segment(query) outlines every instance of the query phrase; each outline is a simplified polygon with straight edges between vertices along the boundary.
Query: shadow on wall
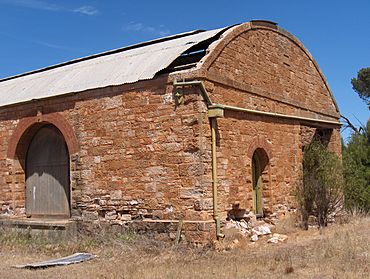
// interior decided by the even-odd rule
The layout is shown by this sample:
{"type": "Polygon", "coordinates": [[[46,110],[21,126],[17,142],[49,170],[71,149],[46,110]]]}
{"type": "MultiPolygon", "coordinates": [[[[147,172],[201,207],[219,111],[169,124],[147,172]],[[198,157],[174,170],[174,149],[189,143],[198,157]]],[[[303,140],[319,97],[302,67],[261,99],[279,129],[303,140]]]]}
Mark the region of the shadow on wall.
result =
{"type": "Polygon", "coordinates": [[[246,214],[247,216],[249,212],[249,210],[244,209],[240,208],[240,204],[238,203],[236,203],[232,205],[232,209],[227,212],[227,221],[234,220],[239,221],[245,218],[246,214]]]}
{"type": "Polygon", "coordinates": [[[328,147],[333,131],[332,129],[324,129],[305,127],[306,131],[303,132],[302,139],[302,151],[304,151],[305,146],[307,146],[311,144],[311,143],[315,141],[320,142],[323,146],[328,147]]]}
{"type": "Polygon", "coordinates": [[[314,136],[312,141],[318,141],[326,147],[328,146],[330,141],[333,130],[331,129],[316,129],[314,136]]]}

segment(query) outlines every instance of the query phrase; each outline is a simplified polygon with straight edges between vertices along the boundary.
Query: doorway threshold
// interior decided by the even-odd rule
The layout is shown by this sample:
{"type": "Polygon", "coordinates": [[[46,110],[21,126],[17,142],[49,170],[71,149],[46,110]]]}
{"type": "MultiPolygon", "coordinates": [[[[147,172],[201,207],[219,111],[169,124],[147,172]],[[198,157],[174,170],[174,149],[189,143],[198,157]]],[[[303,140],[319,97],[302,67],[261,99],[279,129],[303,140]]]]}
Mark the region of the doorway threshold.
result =
{"type": "Polygon", "coordinates": [[[30,228],[28,229],[50,230],[67,230],[74,226],[75,226],[75,221],[69,219],[51,218],[29,218],[23,217],[25,218],[0,218],[0,226],[5,227],[21,228],[25,229],[30,228]]]}

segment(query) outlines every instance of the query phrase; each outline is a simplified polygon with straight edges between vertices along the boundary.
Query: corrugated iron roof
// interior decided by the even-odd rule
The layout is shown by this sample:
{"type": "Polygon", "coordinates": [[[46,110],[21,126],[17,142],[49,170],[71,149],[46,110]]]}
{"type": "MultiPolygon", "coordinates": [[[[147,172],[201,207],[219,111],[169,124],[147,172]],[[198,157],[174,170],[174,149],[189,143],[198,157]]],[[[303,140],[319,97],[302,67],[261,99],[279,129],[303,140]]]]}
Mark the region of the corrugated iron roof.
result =
{"type": "Polygon", "coordinates": [[[88,253],[76,253],[74,254],[69,256],[56,259],[47,261],[33,263],[21,265],[17,265],[14,267],[19,268],[27,268],[31,269],[44,268],[55,266],[61,266],[73,264],[82,262],[90,260],[95,258],[96,256],[92,254],[88,253]]]}
{"type": "Polygon", "coordinates": [[[21,75],[0,80],[0,106],[4,106],[39,99],[72,93],[80,92],[85,90],[115,85],[119,85],[136,82],[142,80],[152,79],[156,73],[169,66],[174,60],[191,47],[215,36],[226,28],[224,28],[207,31],[194,31],[167,38],[157,40],[107,52],[79,59],[21,75]]]}

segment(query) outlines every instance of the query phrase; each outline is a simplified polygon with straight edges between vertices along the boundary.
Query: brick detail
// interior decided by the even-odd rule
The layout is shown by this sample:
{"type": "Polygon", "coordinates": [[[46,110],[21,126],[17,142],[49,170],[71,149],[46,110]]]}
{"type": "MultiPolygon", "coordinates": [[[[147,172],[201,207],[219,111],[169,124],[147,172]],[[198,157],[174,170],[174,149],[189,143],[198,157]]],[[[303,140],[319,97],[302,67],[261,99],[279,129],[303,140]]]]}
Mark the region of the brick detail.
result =
{"type": "Polygon", "coordinates": [[[9,145],[7,155],[8,159],[15,159],[16,155],[17,147],[23,137],[25,136],[28,138],[23,140],[29,143],[33,135],[38,131],[34,127],[38,127],[43,124],[48,123],[52,124],[60,130],[64,137],[70,154],[77,153],[79,149],[77,139],[74,132],[72,128],[67,121],[61,114],[57,113],[52,113],[48,114],[29,117],[26,117],[20,120],[11,137],[9,141],[9,145]]]}
{"type": "Polygon", "coordinates": [[[250,159],[252,159],[252,157],[257,148],[263,149],[266,153],[268,157],[269,160],[271,160],[272,156],[271,145],[265,138],[261,136],[256,136],[252,141],[248,149],[247,154],[250,159]]]}

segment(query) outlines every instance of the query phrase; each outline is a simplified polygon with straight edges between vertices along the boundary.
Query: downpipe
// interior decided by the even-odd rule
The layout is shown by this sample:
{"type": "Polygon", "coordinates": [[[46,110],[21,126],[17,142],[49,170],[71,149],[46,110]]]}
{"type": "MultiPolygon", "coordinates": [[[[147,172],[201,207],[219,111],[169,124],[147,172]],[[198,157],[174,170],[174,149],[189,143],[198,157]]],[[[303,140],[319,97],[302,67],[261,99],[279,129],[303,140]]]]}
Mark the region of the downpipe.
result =
{"type": "MultiPolygon", "coordinates": [[[[212,152],[212,176],[213,210],[213,218],[215,222],[216,230],[216,235],[217,239],[223,238],[225,237],[221,230],[221,224],[218,209],[218,189],[217,166],[217,160],[216,147],[217,149],[216,143],[217,139],[216,130],[217,128],[216,117],[209,117],[211,128],[212,152]]],[[[202,96],[206,103],[208,109],[213,105],[212,101],[209,96],[202,81],[198,81],[180,82],[174,81],[173,85],[175,88],[179,87],[192,86],[196,86],[200,88],[202,96]]],[[[176,93],[176,98],[182,99],[183,95],[180,93],[176,93]]]]}
{"type": "Polygon", "coordinates": [[[216,235],[218,239],[220,238],[224,238],[224,234],[222,233],[221,232],[221,227],[219,215],[218,210],[218,188],[217,167],[217,163],[216,142],[216,128],[217,130],[216,123],[216,117],[211,117],[213,118],[209,118],[211,123],[211,127],[212,149],[212,172],[213,204],[213,215],[216,225],[216,235]]]}
{"type": "MultiPolygon", "coordinates": [[[[173,83],[174,88],[183,87],[199,87],[202,96],[207,105],[208,115],[211,124],[212,146],[212,168],[213,202],[213,216],[216,226],[216,235],[218,239],[225,237],[221,232],[221,227],[218,209],[218,193],[217,189],[218,185],[217,172],[216,138],[216,131],[217,127],[216,118],[224,116],[224,110],[235,111],[272,117],[287,119],[297,120],[302,122],[305,121],[313,123],[317,123],[327,125],[341,126],[341,123],[337,121],[319,119],[276,113],[262,111],[227,105],[213,103],[204,85],[203,81],[189,81],[177,82],[176,79],[173,83]]],[[[175,97],[183,100],[184,93],[178,92],[175,97]]]]}

